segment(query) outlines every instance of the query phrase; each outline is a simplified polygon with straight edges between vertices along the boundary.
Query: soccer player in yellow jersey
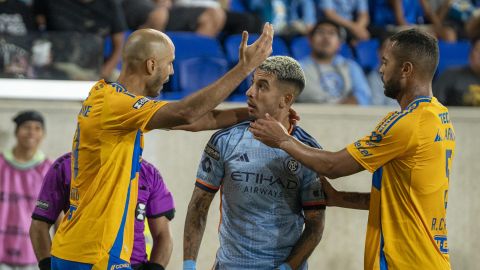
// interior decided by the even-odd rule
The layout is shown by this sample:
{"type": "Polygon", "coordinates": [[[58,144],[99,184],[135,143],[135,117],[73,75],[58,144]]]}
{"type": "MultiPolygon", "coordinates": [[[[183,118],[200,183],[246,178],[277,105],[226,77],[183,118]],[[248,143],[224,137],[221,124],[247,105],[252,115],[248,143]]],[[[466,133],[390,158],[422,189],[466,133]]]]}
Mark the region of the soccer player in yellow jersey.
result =
{"type": "Polygon", "coordinates": [[[450,269],[447,239],[446,214],[450,170],[455,147],[455,137],[453,127],[448,115],[448,110],[432,96],[431,82],[438,62],[438,45],[434,38],[418,30],[406,30],[393,35],[390,39],[391,43],[383,54],[380,72],[383,78],[386,96],[397,100],[401,107],[401,111],[389,113],[370,134],[337,152],[330,152],[308,147],[292,137],[271,117],[265,120],[258,120],[251,126],[251,130],[258,139],[271,146],[281,148],[302,163],[324,176],[334,178],[354,174],[365,169],[373,173],[371,193],[337,192],[325,181],[327,205],[369,210],[369,215],[365,248],[364,269],[439,270],[450,269]]]}
{"type": "Polygon", "coordinates": [[[174,45],[166,35],[156,30],[146,29],[135,31],[128,39],[123,50],[123,67],[117,82],[109,83],[102,80],[95,84],[83,104],[78,116],[78,123],[73,142],[72,161],[72,173],[70,195],[70,208],[55,235],[52,246],[52,269],[116,269],[131,269],[128,261],[132,252],[134,228],[134,212],[137,200],[138,180],[143,144],[143,133],[153,129],[176,129],[199,130],[220,128],[244,120],[248,117],[247,108],[218,111],[212,110],[231,93],[241,81],[270,55],[272,49],[273,29],[268,22],[264,27],[262,34],[253,45],[247,46],[248,33],[244,32],[239,50],[239,62],[233,69],[211,85],[177,102],[154,101],[146,97],[157,96],[163,85],[173,73],[174,45]]]}

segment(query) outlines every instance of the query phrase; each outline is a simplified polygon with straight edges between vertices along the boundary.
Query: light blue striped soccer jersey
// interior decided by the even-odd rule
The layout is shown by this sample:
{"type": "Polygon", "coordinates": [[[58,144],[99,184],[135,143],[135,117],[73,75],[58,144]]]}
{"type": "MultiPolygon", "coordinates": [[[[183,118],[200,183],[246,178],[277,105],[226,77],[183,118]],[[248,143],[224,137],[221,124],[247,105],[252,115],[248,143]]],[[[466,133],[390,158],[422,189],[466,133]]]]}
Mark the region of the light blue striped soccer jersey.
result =
{"type": "MultiPolygon", "coordinates": [[[[230,128],[218,131],[212,136],[205,149],[198,168],[196,186],[209,192],[221,191],[221,223],[219,227],[220,248],[217,253],[215,269],[240,269],[271,270],[283,263],[286,259],[302,233],[304,224],[303,210],[325,208],[325,197],[319,181],[315,172],[305,167],[282,150],[271,148],[256,140],[248,129],[250,122],[244,122],[230,128]]],[[[320,147],[317,142],[300,127],[294,127],[291,133],[295,138],[312,147],[320,147]]],[[[307,269],[306,263],[299,269],[307,269]]]]}

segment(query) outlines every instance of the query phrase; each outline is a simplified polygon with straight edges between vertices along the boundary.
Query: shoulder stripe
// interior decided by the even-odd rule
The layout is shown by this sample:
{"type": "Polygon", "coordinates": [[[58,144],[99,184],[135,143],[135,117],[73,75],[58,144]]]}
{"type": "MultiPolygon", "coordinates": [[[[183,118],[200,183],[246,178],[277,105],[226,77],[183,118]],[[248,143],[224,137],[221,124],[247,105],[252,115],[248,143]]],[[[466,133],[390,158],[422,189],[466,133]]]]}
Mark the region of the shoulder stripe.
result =
{"type": "Polygon", "coordinates": [[[302,129],[298,127],[296,127],[293,133],[293,135],[297,136],[299,140],[308,145],[315,148],[322,148],[318,143],[312,136],[307,133],[302,129]]]}
{"type": "Polygon", "coordinates": [[[210,140],[210,142],[214,145],[216,145],[219,139],[225,135],[228,135],[231,130],[238,127],[245,125],[249,125],[249,121],[245,121],[224,129],[220,130],[213,134],[210,140]]]}
{"type": "Polygon", "coordinates": [[[387,133],[392,127],[396,122],[405,116],[413,111],[418,107],[420,103],[429,102],[431,102],[431,97],[422,97],[413,101],[407,106],[405,110],[400,113],[396,119],[387,126],[383,127],[386,129],[384,131],[380,130],[377,131],[381,132],[384,135],[388,134],[387,133]]]}

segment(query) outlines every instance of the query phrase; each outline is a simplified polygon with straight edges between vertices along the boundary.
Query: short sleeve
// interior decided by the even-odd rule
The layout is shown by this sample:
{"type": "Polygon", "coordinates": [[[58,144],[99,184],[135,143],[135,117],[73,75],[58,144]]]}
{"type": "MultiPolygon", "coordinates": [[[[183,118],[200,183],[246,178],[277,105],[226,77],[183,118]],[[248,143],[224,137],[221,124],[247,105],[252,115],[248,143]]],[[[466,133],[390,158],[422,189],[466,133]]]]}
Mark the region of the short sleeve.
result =
{"type": "Polygon", "coordinates": [[[300,194],[302,206],[303,209],[306,210],[325,209],[326,205],[325,195],[323,191],[321,183],[317,176],[312,170],[306,169],[302,183],[301,194],[300,194]]]}
{"type": "Polygon", "coordinates": [[[149,177],[152,177],[152,188],[147,203],[146,210],[146,214],[147,218],[157,218],[162,216],[166,216],[169,220],[173,219],[175,208],[174,201],[173,197],[171,193],[168,189],[161,175],[157,169],[152,167],[151,174],[149,177]]]}
{"type": "Polygon", "coordinates": [[[358,7],[357,12],[360,13],[368,12],[369,11],[368,6],[368,1],[366,0],[358,0],[358,7]]]}
{"type": "Polygon", "coordinates": [[[351,156],[367,170],[373,173],[376,170],[393,159],[408,151],[411,146],[412,138],[416,129],[415,123],[412,123],[413,119],[410,110],[391,113],[384,118],[370,134],[355,142],[347,146],[347,150],[351,156]]]}
{"type": "Polygon", "coordinates": [[[224,134],[219,131],[213,135],[207,144],[202,155],[198,168],[197,173],[196,186],[206,191],[214,193],[220,188],[222,181],[224,177],[224,153],[223,149],[226,142],[224,134]]]}
{"type": "Polygon", "coordinates": [[[46,174],[39,194],[36,203],[32,216],[32,219],[44,221],[50,224],[54,224],[61,212],[62,211],[68,209],[69,201],[69,185],[66,183],[70,183],[70,172],[69,168],[70,164],[70,153],[61,157],[55,161],[46,174]]]}
{"type": "Polygon", "coordinates": [[[336,12],[334,2],[333,0],[322,0],[324,1],[319,1],[319,4],[318,4],[321,10],[335,10],[336,12]]]}
{"type": "Polygon", "coordinates": [[[111,89],[106,90],[104,101],[104,106],[102,114],[102,128],[112,130],[135,130],[139,129],[145,132],[145,128],[149,121],[156,111],[166,104],[168,102],[152,100],[143,96],[135,96],[127,91],[121,86],[117,84],[111,84],[111,89]]]}
{"type": "MultiPolygon", "coordinates": [[[[318,178],[316,172],[306,167],[302,166],[302,174],[300,195],[302,208],[306,210],[325,209],[326,205],[325,195],[323,191],[321,183],[318,178]]],[[[299,127],[295,127],[292,133],[292,135],[305,144],[311,147],[322,149],[322,148],[315,139],[304,130],[299,127]]]]}

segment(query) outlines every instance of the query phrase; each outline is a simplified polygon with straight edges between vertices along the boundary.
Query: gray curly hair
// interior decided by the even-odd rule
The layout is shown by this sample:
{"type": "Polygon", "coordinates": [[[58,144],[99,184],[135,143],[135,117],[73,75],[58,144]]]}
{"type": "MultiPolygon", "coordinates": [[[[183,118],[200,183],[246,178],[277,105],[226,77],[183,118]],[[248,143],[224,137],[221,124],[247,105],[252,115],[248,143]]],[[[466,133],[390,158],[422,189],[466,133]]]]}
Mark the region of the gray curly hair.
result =
{"type": "Polygon", "coordinates": [[[263,71],[270,73],[276,76],[277,80],[294,84],[298,89],[298,95],[304,89],[305,85],[305,75],[303,70],[298,62],[294,59],[290,57],[286,56],[270,56],[257,68],[263,71]]]}

